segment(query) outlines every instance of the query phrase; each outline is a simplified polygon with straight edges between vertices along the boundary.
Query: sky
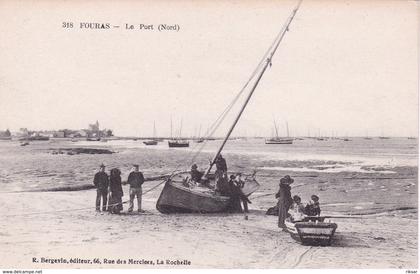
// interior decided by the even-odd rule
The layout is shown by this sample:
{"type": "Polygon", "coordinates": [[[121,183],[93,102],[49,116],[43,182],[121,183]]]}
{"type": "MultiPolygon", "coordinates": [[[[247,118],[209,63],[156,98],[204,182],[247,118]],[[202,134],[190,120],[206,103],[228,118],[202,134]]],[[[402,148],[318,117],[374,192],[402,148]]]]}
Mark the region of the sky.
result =
{"type": "MultiPolygon", "coordinates": [[[[297,1],[109,1],[12,1],[2,0],[0,7],[0,131],[9,128],[14,132],[22,127],[35,130],[48,129],[81,129],[98,120],[102,128],[111,128],[118,136],[151,136],[155,122],[158,136],[169,136],[172,122],[174,136],[182,129],[183,136],[197,135],[200,127],[202,135],[242,88],[290,14],[297,1]],[[101,29],[80,29],[80,22],[117,25],[121,28],[101,29]],[[154,24],[154,30],[125,30],[125,24],[154,24]],[[178,24],[179,31],[160,32],[156,29],[159,24],[178,24]],[[63,22],[74,22],[73,29],[62,28],[63,22]]],[[[269,136],[273,131],[273,120],[277,122],[280,135],[285,135],[287,122],[291,135],[380,136],[418,136],[418,3],[414,1],[312,1],[304,0],[286,35],[232,135],[269,136]]],[[[239,103],[215,134],[221,137],[225,134],[238,110],[239,103]]]]}

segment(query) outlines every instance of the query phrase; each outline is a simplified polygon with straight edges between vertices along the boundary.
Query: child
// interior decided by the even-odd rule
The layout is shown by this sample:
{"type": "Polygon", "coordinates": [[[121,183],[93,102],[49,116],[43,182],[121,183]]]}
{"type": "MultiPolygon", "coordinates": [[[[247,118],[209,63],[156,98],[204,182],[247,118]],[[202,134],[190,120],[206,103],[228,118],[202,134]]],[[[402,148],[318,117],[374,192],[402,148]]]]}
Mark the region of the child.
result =
{"type": "Polygon", "coordinates": [[[297,221],[301,221],[305,218],[304,211],[305,209],[302,203],[301,204],[301,199],[299,196],[295,195],[294,197],[293,195],[293,203],[290,208],[288,212],[291,216],[292,221],[296,222],[297,221]]]}
{"type": "Polygon", "coordinates": [[[319,202],[319,197],[316,195],[312,195],[308,205],[306,205],[305,210],[306,215],[311,216],[319,216],[321,212],[319,202]]]}

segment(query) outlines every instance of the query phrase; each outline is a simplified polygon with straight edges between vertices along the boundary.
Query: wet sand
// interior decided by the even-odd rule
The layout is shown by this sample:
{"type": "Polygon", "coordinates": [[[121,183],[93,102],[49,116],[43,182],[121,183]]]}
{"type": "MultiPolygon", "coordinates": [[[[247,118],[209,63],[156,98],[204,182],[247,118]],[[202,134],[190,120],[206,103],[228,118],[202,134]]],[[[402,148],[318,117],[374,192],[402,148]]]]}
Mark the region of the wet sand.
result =
{"type": "MultiPolygon", "coordinates": [[[[120,150],[115,155],[53,155],[45,151],[55,144],[24,147],[13,147],[3,150],[0,175],[4,191],[0,193],[2,204],[0,208],[0,259],[0,268],[156,268],[167,267],[190,268],[400,268],[409,269],[418,267],[417,248],[418,233],[417,204],[417,166],[393,165],[384,168],[361,166],[367,172],[353,171],[325,172],[324,167],[343,164],[337,162],[276,160],[250,155],[227,154],[230,169],[247,173],[247,167],[277,167],[297,168],[311,166],[319,171],[306,171],[270,169],[260,168],[256,175],[262,187],[250,197],[251,203],[247,221],[242,214],[191,214],[163,215],[154,208],[163,185],[144,195],[143,204],[146,214],[118,215],[95,213],[96,190],[24,192],[60,186],[90,185],[98,162],[104,162],[123,169],[123,181],[127,177],[131,162],[136,162],[142,166],[146,177],[165,173],[173,168],[186,154],[180,151],[139,149],[120,150]],[[265,216],[265,211],[276,203],[274,195],[278,188],[278,179],[287,174],[291,175],[296,181],[292,186],[292,195],[300,195],[305,203],[313,193],[319,195],[323,215],[358,215],[358,219],[330,219],[339,225],[331,247],[315,247],[303,246],[277,227],[277,216],[265,216]],[[68,263],[33,262],[33,258],[66,259],[68,263]],[[96,257],[102,264],[93,264],[96,257]],[[70,263],[70,259],[80,259],[75,263],[70,263]],[[115,262],[106,265],[104,259],[115,262]],[[83,262],[79,260],[91,260],[92,264],[83,262]],[[118,260],[127,262],[119,265],[118,260]]],[[[144,192],[156,185],[159,181],[144,183],[144,192]]],[[[196,160],[203,166],[209,156],[205,154],[196,160]]],[[[128,200],[128,187],[124,186],[124,201],[128,200]]],[[[124,213],[129,206],[124,203],[124,213]]]]}
{"type": "Polygon", "coordinates": [[[246,221],[243,214],[223,214],[203,215],[199,214],[177,215],[162,215],[155,208],[155,200],[152,192],[145,195],[143,206],[147,214],[119,215],[95,213],[93,205],[96,193],[92,190],[74,192],[43,192],[2,195],[2,205],[0,212],[4,221],[0,224],[1,268],[141,268],[161,267],[214,268],[417,268],[417,210],[404,210],[364,216],[359,219],[335,219],[338,228],[331,247],[315,247],[303,246],[291,238],[288,233],[282,232],[277,228],[277,217],[265,215],[255,199],[246,221]],[[41,257],[53,259],[59,258],[93,260],[98,257],[103,264],[66,264],[32,263],[34,257],[41,261],[41,257]],[[190,261],[192,265],[157,265],[157,260],[190,261]],[[129,264],[128,259],[153,261],[155,265],[141,264],[129,264]],[[28,214],[30,213],[61,210],[50,214],[28,214]],[[104,259],[115,260],[115,264],[105,264],[104,259]],[[117,259],[125,260],[128,264],[116,264],[117,259]],[[7,215],[22,215],[13,217],[7,215]]]}

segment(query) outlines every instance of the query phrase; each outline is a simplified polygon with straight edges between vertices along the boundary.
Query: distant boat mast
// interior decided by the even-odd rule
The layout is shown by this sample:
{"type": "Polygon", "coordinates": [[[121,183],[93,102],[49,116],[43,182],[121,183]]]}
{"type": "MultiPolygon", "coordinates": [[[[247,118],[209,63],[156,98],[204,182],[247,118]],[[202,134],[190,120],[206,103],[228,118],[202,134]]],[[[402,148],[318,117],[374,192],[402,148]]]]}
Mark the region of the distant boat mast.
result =
{"type": "Polygon", "coordinates": [[[257,77],[255,82],[240,110],[235,119],[223,141],[213,159],[211,162],[209,167],[204,176],[207,176],[215,163],[215,161],[218,157],[223,149],[232,132],[240,118],[242,114],[253,94],[267,68],[272,65],[272,59],[286,32],[289,31],[289,27],[295,16],[301,4],[302,0],[300,0],[297,5],[295,9],[294,9],[285,26],[281,31],[278,39],[275,43],[272,49],[271,53],[269,53],[261,70],[257,77]]]}

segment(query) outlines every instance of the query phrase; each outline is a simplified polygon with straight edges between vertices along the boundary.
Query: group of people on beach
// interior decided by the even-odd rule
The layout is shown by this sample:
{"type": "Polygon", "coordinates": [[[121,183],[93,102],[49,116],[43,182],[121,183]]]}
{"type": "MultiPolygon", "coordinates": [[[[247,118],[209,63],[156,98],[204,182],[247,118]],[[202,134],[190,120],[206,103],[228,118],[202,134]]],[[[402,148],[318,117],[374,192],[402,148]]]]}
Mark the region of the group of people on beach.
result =
{"type": "MultiPolygon", "coordinates": [[[[319,216],[321,211],[319,203],[319,197],[313,194],[308,204],[304,205],[301,199],[298,195],[291,196],[291,184],[295,181],[288,174],[280,179],[279,189],[275,196],[278,200],[277,206],[270,208],[267,212],[268,215],[278,215],[278,227],[285,229],[285,222],[286,218],[290,218],[292,222],[302,221],[308,216],[319,216]]],[[[96,204],[96,211],[101,211],[101,200],[102,202],[102,211],[109,211],[110,213],[119,214],[123,209],[123,205],[122,198],[124,194],[122,188],[121,171],[117,168],[110,169],[110,176],[106,173],[104,164],[100,164],[100,171],[95,174],[93,182],[97,189],[96,204]]],[[[215,161],[216,168],[215,175],[215,186],[213,187],[216,194],[231,197],[228,212],[248,212],[248,203],[251,203],[247,196],[243,194],[242,190],[244,183],[240,173],[233,174],[228,177],[226,160],[220,154],[215,161]],[[242,210],[241,202],[244,205],[242,210]]],[[[129,193],[130,198],[128,212],[132,212],[134,208],[134,199],[137,198],[138,212],[143,213],[142,206],[142,186],[145,180],[143,174],[139,170],[139,165],[135,164],[133,166],[134,170],[128,176],[127,182],[130,186],[129,193]]],[[[197,164],[191,165],[190,178],[184,182],[185,186],[192,188],[200,185],[205,187],[212,188],[209,184],[209,180],[205,177],[203,172],[199,171],[197,164]]]]}
{"type": "MultiPolygon", "coordinates": [[[[121,171],[117,168],[110,169],[110,176],[106,173],[104,164],[100,164],[100,171],[95,174],[93,182],[97,189],[96,204],[96,211],[101,212],[101,199],[102,201],[102,211],[109,211],[110,213],[117,214],[123,210],[123,205],[122,198],[124,194],[122,188],[121,171]]],[[[144,176],[139,170],[139,165],[135,164],[133,166],[134,170],[128,176],[127,182],[130,186],[129,193],[130,198],[128,212],[132,212],[134,207],[134,199],[137,197],[138,212],[142,213],[143,212],[141,204],[142,204],[142,185],[144,182],[144,176]]]]}
{"type": "MultiPolygon", "coordinates": [[[[216,158],[214,162],[216,167],[215,176],[215,180],[216,184],[214,189],[216,194],[227,196],[231,197],[231,202],[228,209],[229,212],[248,212],[248,203],[251,203],[249,199],[243,194],[242,189],[244,186],[244,182],[241,177],[241,173],[232,174],[228,178],[227,170],[227,166],[226,161],[220,153],[216,158]],[[241,202],[244,205],[242,210],[241,202]]],[[[198,170],[198,166],[194,163],[191,167],[190,176],[191,176],[190,180],[186,182],[186,186],[192,188],[199,185],[210,188],[209,182],[210,181],[203,177],[204,173],[198,170]]]]}
{"type": "Polygon", "coordinates": [[[319,201],[319,197],[316,195],[312,195],[311,199],[307,205],[303,204],[300,197],[298,195],[294,195],[292,199],[291,190],[291,184],[295,181],[288,175],[287,175],[280,179],[279,190],[275,196],[278,200],[277,206],[269,209],[266,213],[272,215],[277,215],[278,212],[278,226],[285,230],[285,222],[286,218],[290,218],[292,222],[302,221],[308,216],[319,216],[321,212],[319,201]]]}

